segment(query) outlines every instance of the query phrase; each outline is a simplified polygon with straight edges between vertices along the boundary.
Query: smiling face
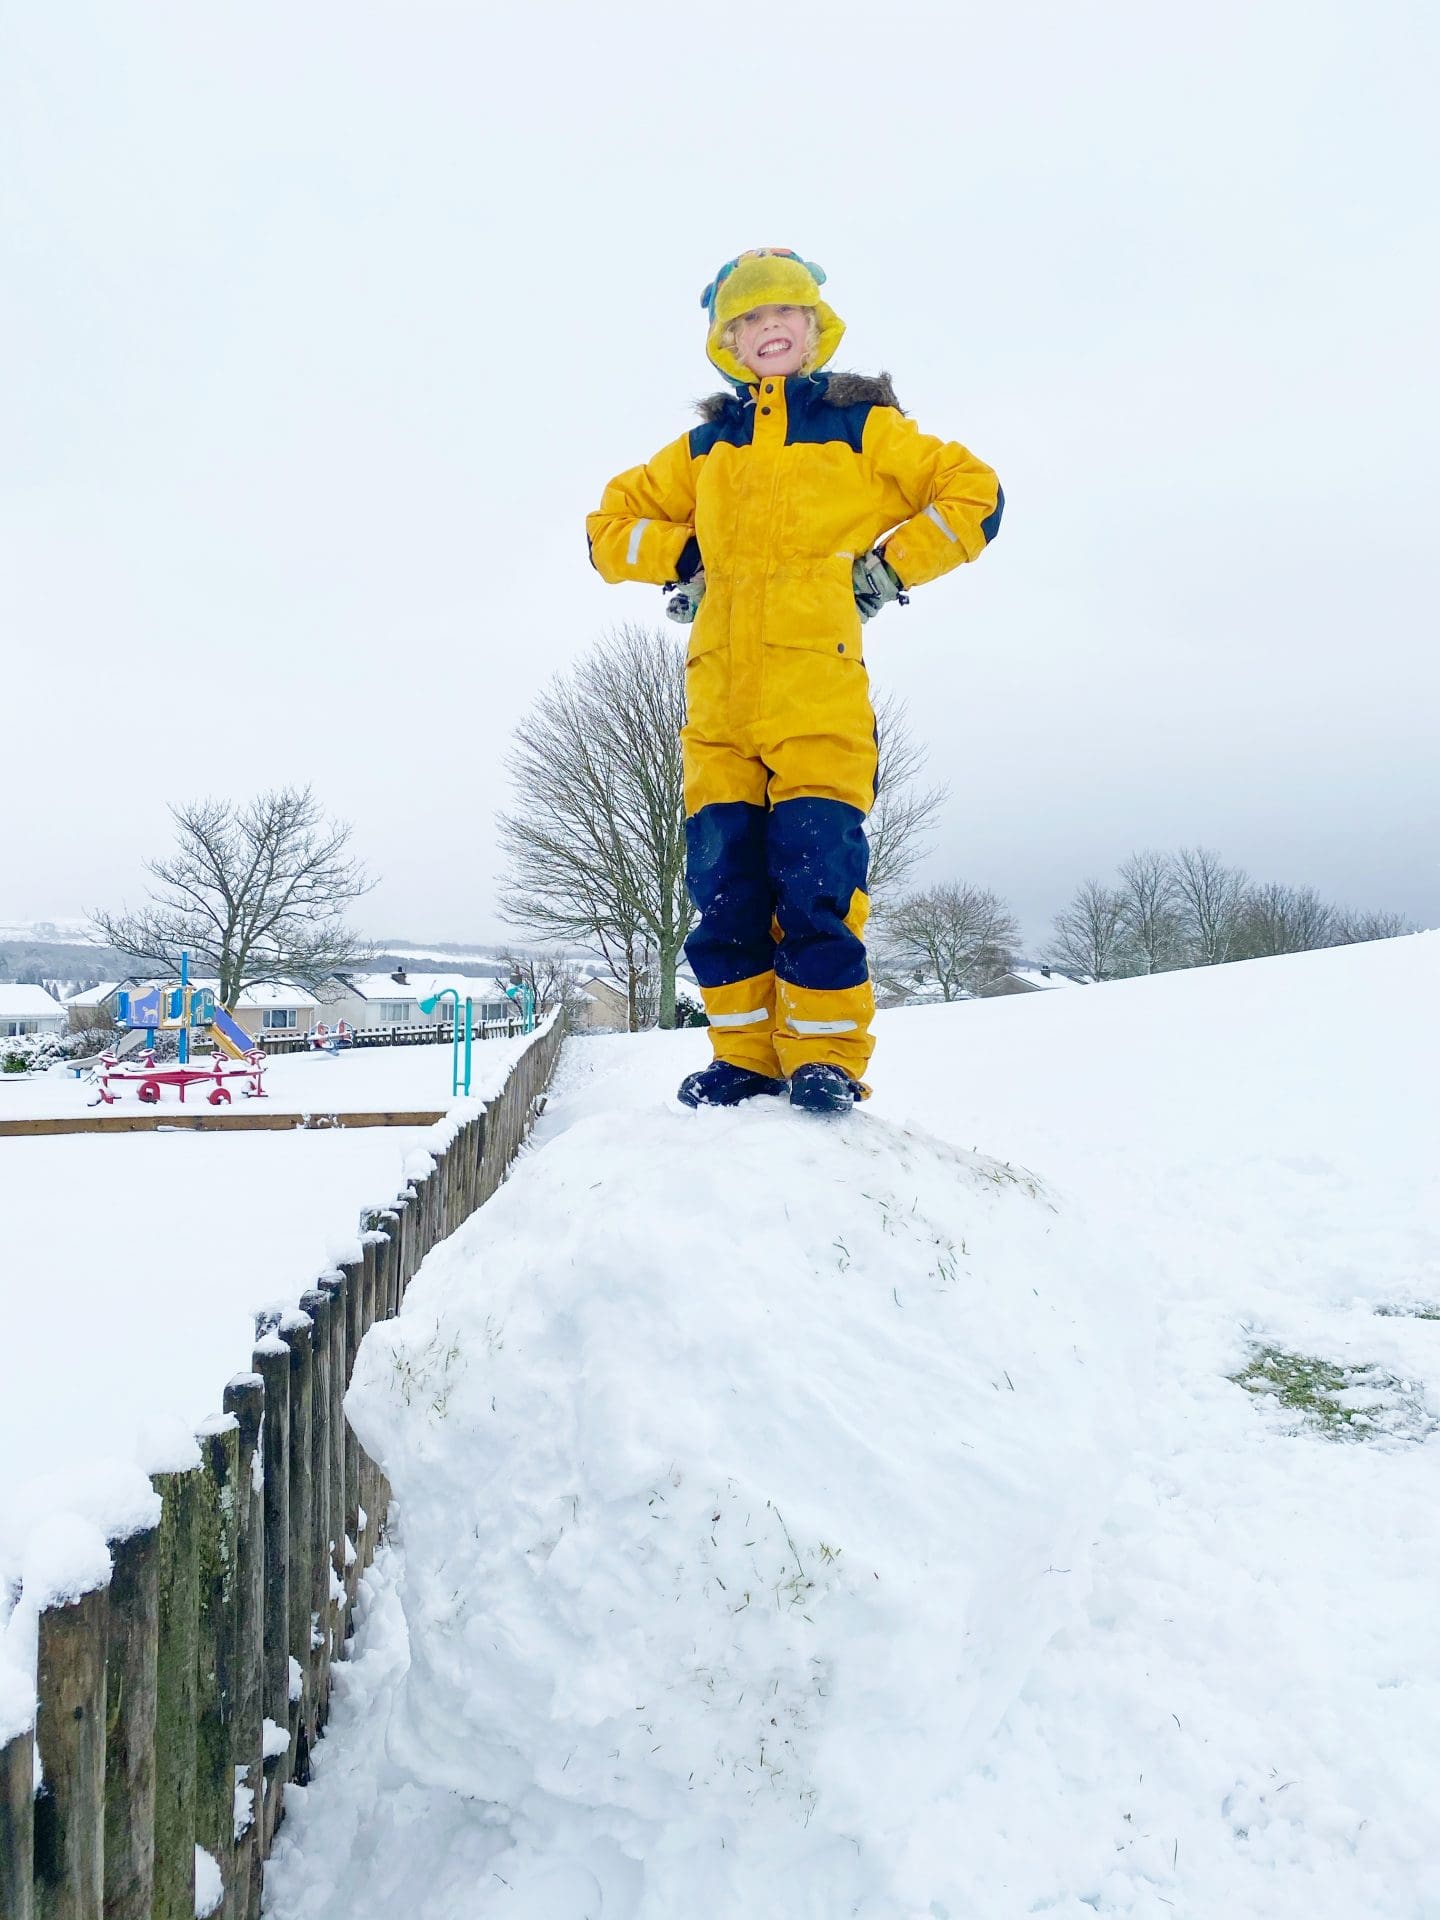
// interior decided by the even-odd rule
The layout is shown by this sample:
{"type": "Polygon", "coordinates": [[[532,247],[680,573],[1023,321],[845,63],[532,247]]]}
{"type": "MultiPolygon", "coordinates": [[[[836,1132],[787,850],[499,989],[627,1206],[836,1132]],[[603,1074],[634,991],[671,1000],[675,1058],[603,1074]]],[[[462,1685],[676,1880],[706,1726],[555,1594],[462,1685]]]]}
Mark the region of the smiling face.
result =
{"type": "Polygon", "coordinates": [[[810,325],[813,309],[795,305],[767,305],[757,307],[740,316],[734,323],[734,351],[736,358],[760,375],[787,377],[801,370],[810,348],[810,325]]]}

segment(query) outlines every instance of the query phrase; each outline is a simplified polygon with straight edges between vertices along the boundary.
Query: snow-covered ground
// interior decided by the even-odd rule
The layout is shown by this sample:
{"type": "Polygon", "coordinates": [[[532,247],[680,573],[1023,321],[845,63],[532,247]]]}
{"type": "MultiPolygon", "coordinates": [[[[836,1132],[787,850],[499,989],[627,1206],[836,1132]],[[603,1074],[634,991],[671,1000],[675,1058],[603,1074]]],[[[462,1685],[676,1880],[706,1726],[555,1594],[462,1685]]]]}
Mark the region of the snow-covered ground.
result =
{"type": "MultiPolygon", "coordinates": [[[[197,1424],[219,1412],[225,1381],[250,1367],[256,1309],[294,1302],[322,1271],[357,1251],[361,1212],[388,1204],[463,1118],[499,1091],[524,1039],[477,1045],[470,1102],[450,1100],[450,1051],[440,1046],[363,1050],[333,1058],[284,1057],[271,1064],[274,1109],[299,1113],[426,1108],[446,1111],[434,1127],[206,1133],[176,1131],[0,1139],[0,1717],[28,1711],[34,1673],[28,1614],[11,1621],[22,1575],[33,1594],[65,1559],[103,1553],[100,1532],[122,1528],[147,1509],[149,1471],[185,1457],[197,1424]]],[[[47,1076],[6,1092],[0,1116],[39,1095],[55,1100],[51,1111],[82,1111],[87,1092],[77,1082],[47,1076]]]]}
{"type": "MultiPolygon", "coordinates": [[[[364,1111],[443,1111],[451,1107],[452,1051],[450,1044],[349,1049],[338,1054],[300,1053],[275,1056],[265,1066],[265,1110],[307,1116],[364,1111]]],[[[12,1076],[0,1076],[0,1120],[84,1114],[97,1102],[97,1088],[90,1077],[78,1078],[64,1066],[8,1085],[12,1076]]],[[[500,1089],[512,1063],[526,1043],[524,1036],[473,1041],[471,1098],[488,1098],[500,1089]]],[[[116,1115],[140,1109],[132,1086],[105,1113],[116,1115]]],[[[204,1110],[203,1088],[190,1091],[184,1106],[204,1110]]],[[[243,1111],[251,1104],[237,1091],[231,1111],[243,1111]]],[[[177,1095],[167,1091],[160,1113],[178,1105],[177,1095]]]]}
{"type": "Polygon", "coordinates": [[[1221,1915],[1236,1920],[1432,1920],[1440,1911],[1440,1637],[1434,1632],[1440,1337],[1440,1199],[1434,1089],[1440,1082],[1440,934],[1055,995],[897,1013],[882,1019],[870,1109],[827,1124],[771,1106],[691,1116],[668,1097],[706,1048],[702,1034],[572,1042],[540,1139],[497,1199],[427,1263],[398,1323],[369,1341],[350,1406],[398,1491],[399,1547],[370,1576],[366,1618],[311,1789],[294,1794],[266,1890],[272,1919],[563,1920],[786,1920],[1221,1915]],[[1262,1363],[1300,1383],[1309,1407],[1243,1390],[1262,1363]]]}

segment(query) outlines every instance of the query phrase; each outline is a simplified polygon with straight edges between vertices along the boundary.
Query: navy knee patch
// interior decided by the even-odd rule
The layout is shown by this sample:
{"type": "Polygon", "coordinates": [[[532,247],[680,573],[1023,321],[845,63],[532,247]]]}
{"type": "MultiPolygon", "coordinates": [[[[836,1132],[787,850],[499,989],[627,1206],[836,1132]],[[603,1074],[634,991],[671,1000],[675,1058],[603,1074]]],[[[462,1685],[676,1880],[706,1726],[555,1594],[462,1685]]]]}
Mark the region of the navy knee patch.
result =
{"type": "Polygon", "coordinates": [[[869,977],[863,940],[844,923],[856,892],[864,893],[868,874],[868,849],[862,812],[842,801],[806,797],[778,802],[768,815],[767,856],[774,909],[783,937],[775,961],[778,976],[796,986],[831,991],[861,985],[869,977]]]}
{"type": "Polygon", "coordinates": [[[771,971],[775,952],[771,933],[772,897],[766,857],[768,810],[746,802],[725,802],[705,806],[686,820],[687,885],[700,919],[685,941],[685,952],[701,987],[719,987],[771,971]]]}

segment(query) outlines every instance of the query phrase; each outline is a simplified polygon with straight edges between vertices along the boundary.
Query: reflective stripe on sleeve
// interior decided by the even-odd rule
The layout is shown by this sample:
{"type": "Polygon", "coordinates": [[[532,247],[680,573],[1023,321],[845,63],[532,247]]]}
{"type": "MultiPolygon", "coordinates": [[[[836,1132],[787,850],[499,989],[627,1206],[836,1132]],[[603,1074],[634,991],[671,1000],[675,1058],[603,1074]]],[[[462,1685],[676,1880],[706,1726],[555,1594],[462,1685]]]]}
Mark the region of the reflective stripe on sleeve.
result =
{"type": "Polygon", "coordinates": [[[827,1035],[856,1031],[857,1024],[853,1019],[830,1020],[804,1020],[792,1017],[788,1023],[791,1030],[798,1035],[827,1035]]]}
{"type": "Polygon", "coordinates": [[[651,523],[650,519],[644,518],[637,521],[632,528],[627,548],[626,561],[627,566],[632,567],[637,566],[644,531],[651,523]]]}
{"type": "Polygon", "coordinates": [[[933,504],[925,508],[925,513],[941,530],[949,541],[953,543],[957,541],[958,537],[950,528],[938,510],[933,504]]]}
{"type": "Polygon", "coordinates": [[[769,1009],[763,1007],[749,1011],[721,1013],[713,1012],[708,1013],[709,1024],[713,1027],[728,1028],[738,1028],[763,1022],[770,1018],[769,1009]]]}

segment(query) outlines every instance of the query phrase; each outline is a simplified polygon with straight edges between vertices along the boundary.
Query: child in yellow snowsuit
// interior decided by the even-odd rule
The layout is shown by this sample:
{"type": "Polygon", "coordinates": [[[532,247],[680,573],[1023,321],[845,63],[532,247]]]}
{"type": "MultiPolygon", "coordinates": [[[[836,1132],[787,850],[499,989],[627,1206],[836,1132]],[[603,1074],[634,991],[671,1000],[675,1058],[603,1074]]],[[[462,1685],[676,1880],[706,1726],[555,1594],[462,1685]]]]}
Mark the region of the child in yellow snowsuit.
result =
{"type": "Polygon", "coordinates": [[[701,298],[709,317],[708,356],[734,388],[703,405],[703,423],[611,482],[587,523],[592,561],[606,581],[679,585],[668,611],[692,624],[686,670],[687,722],[683,731],[688,884],[700,917],[685,946],[707,1009],[715,1060],[680,1087],[686,1105],[724,1104],[789,1088],[792,1105],[829,1112],[864,1098],[873,1003],[864,947],[868,853],[863,822],[874,801],[877,747],[863,655],[862,623],[888,602],[978,556],[999,528],[1004,501],[995,473],[960,445],[925,435],[900,410],[887,376],[823,375],[844,328],[820,293],[824,272],[785,249],[755,249],[726,264],[701,298]]]}

